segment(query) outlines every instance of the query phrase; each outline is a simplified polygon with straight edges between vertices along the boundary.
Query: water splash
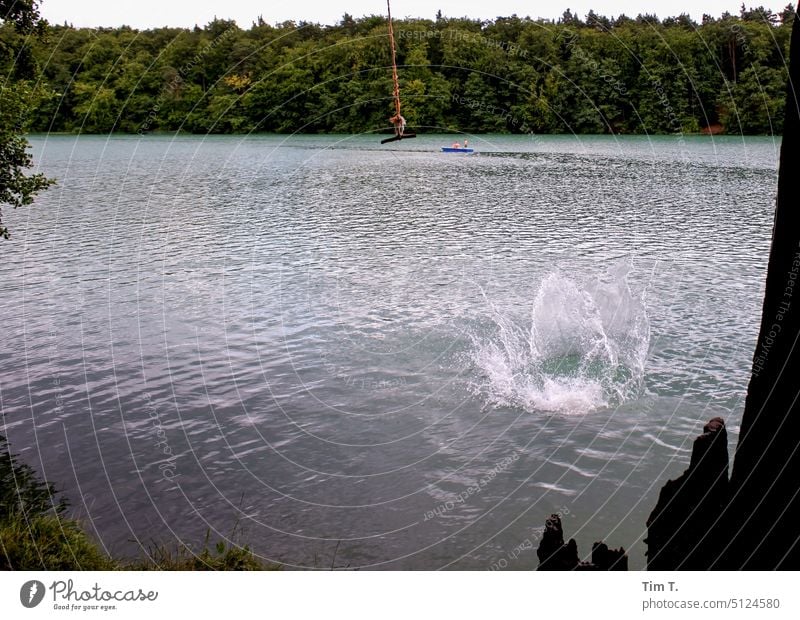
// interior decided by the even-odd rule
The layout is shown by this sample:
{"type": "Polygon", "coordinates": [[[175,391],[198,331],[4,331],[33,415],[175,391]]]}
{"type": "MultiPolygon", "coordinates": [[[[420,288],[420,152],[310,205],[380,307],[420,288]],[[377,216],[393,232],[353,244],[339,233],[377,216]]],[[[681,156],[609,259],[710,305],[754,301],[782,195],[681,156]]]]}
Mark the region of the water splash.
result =
{"type": "Polygon", "coordinates": [[[519,407],[532,411],[546,411],[566,413],[584,413],[598,408],[617,405],[641,393],[650,336],[650,328],[643,295],[637,296],[631,291],[627,277],[632,265],[628,259],[615,264],[604,274],[583,283],[558,271],[548,274],[542,281],[535,295],[529,321],[519,321],[487,300],[494,325],[489,335],[473,335],[472,357],[482,378],[476,390],[492,405],[519,407]]]}

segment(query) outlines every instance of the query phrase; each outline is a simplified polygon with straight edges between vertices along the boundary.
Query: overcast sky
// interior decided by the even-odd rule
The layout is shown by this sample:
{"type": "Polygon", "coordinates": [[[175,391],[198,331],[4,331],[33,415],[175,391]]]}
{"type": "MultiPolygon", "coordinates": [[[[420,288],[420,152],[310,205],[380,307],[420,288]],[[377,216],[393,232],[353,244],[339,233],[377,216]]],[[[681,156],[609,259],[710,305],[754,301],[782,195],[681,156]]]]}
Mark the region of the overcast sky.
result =
{"type": "MultiPolygon", "coordinates": [[[[53,23],[69,22],[77,26],[116,26],[125,24],[137,28],[204,25],[216,17],[236,20],[239,25],[246,28],[260,15],[269,23],[291,20],[333,24],[339,21],[345,12],[357,17],[372,14],[383,14],[386,9],[385,0],[235,0],[135,0],[131,1],[97,0],[41,0],[41,14],[53,23]]],[[[447,16],[466,16],[485,19],[515,14],[522,16],[557,18],[568,7],[582,17],[591,9],[608,16],[624,13],[632,17],[640,13],[655,13],[661,17],[686,13],[699,20],[704,12],[716,16],[727,10],[736,15],[742,0],[547,0],[392,0],[393,16],[433,18],[439,8],[447,16]]],[[[753,5],[763,4],[776,11],[786,5],[790,0],[754,0],[753,5]]]]}

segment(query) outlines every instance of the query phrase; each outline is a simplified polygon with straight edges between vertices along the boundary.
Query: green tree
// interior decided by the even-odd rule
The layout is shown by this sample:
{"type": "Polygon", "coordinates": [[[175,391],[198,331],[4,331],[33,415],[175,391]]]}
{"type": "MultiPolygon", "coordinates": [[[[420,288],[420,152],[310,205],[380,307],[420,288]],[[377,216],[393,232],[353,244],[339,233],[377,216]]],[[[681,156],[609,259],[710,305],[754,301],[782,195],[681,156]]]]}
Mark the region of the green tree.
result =
{"type": "Polygon", "coordinates": [[[737,133],[748,134],[773,134],[782,132],[784,115],[784,93],[786,85],[786,75],[784,71],[767,67],[751,67],[743,71],[738,82],[733,85],[722,109],[721,118],[723,125],[737,133]]]}
{"type": "Polygon", "coordinates": [[[29,111],[42,96],[42,92],[35,82],[36,70],[35,62],[26,41],[28,37],[40,33],[44,25],[40,19],[35,0],[0,0],[0,15],[3,21],[0,42],[0,67],[7,78],[0,86],[0,183],[0,236],[7,240],[11,235],[2,220],[2,205],[10,205],[14,208],[31,204],[36,194],[53,182],[41,174],[31,174],[32,156],[28,151],[29,145],[23,134],[29,125],[29,111]]]}

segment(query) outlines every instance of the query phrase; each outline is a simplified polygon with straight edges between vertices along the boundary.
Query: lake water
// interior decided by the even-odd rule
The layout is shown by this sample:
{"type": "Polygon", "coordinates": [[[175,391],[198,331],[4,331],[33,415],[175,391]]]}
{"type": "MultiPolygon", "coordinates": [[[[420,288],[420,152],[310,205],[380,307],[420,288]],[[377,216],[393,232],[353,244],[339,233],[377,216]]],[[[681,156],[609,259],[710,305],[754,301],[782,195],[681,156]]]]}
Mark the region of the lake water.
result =
{"type": "Polygon", "coordinates": [[[597,539],[629,550],[631,568],[644,567],[644,525],[662,484],[687,466],[692,442],[710,416],[723,415],[735,444],[757,331],[774,207],[779,142],[768,138],[475,136],[476,155],[441,154],[453,136],[428,136],[380,147],[376,136],[142,137],[33,136],[35,160],[58,184],[27,208],[4,212],[14,240],[2,243],[0,405],[11,448],[66,493],[73,513],[113,554],[128,555],[153,542],[201,543],[207,534],[248,542],[260,556],[300,567],[535,569],[537,534],[549,514],[557,512],[585,555],[597,539]]]}

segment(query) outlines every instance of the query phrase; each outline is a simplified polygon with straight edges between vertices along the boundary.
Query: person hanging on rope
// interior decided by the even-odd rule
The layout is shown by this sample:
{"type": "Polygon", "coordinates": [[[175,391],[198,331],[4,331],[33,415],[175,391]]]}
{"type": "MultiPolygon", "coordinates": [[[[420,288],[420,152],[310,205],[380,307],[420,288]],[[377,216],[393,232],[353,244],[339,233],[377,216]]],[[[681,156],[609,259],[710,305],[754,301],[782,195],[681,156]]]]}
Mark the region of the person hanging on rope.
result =
{"type": "Polygon", "coordinates": [[[395,135],[400,138],[402,138],[406,125],[406,121],[404,117],[398,112],[394,116],[389,119],[390,123],[394,126],[395,135]]]}

